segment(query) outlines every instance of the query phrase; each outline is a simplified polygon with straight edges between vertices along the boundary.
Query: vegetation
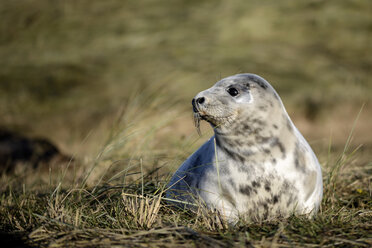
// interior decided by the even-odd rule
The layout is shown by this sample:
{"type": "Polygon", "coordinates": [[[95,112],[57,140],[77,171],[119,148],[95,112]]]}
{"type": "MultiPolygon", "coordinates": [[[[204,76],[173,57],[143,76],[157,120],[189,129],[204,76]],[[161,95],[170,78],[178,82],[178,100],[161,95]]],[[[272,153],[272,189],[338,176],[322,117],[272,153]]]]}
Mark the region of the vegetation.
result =
{"type": "Polygon", "coordinates": [[[24,246],[57,247],[159,246],[166,247],[183,246],[188,247],[275,246],[286,247],[311,246],[370,247],[372,223],[372,145],[370,100],[372,95],[372,45],[372,3],[368,1],[264,1],[165,1],[161,0],[133,1],[108,0],[104,1],[80,0],[76,1],[18,0],[0,2],[0,126],[32,137],[46,137],[74,158],[69,162],[53,163],[35,168],[26,163],[18,164],[13,171],[0,175],[0,234],[10,240],[11,236],[24,239],[24,246]],[[220,216],[201,208],[194,212],[171,208],[162,197],[169,176],[191,152],[196,150],[213,132],[205,123],[199,138],[192,124],[190,101],[197,92],[210,86],[220,78],[240,72],[253,72],[266,78],[279,93],[296,125],[311,144],[323,166],[324,197],[320,213],[312,221],[301,215],[266,223],[247,223],[242,221],[232,228],[220,216]]]}

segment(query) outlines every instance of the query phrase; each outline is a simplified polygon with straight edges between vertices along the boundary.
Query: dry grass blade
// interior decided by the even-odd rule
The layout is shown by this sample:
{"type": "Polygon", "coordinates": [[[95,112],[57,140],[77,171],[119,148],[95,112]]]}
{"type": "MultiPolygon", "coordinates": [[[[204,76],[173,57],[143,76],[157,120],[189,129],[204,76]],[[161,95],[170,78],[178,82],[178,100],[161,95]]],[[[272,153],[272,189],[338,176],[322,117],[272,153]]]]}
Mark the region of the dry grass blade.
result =
{"type": "Polygon", "coordinates": [[[151,228],[156,221],[157,220],[159,211],[162,207],[161,202],[161,196],[153,197],[138,195],[134,195],[130,194],[122,193],[122,199],[125,211],[128,214],[132,217],[132,220],[138,228],[143,228],[147,229],[151,228]]]}

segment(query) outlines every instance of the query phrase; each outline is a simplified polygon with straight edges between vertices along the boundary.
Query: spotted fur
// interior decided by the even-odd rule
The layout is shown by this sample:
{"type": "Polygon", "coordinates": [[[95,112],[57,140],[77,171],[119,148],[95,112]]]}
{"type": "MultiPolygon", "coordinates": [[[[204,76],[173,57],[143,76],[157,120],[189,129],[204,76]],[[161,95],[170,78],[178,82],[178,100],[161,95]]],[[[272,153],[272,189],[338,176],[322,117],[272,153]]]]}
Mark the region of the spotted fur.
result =
{"type": "Polygon", "coordinates": [[[201,120],[209,121],[216,134],[185,161],[171,179],[167,193],[167,198],[185,202],[191,202],[198,199],[212,209],[216,209],[225,214],[231,222],[235,222],[239,216],[255,221],[259,221],[288,216],[293,213],[306,214],[314,214],[319,207],[322,196],[322,181],[320,166],[315,155],[306,141],[291,121],[278,95],[269,83],[259,76],[252,74],[239,74],[221,80],[211,88],[201,92],[192,100],[196,124],[201,120]]]}

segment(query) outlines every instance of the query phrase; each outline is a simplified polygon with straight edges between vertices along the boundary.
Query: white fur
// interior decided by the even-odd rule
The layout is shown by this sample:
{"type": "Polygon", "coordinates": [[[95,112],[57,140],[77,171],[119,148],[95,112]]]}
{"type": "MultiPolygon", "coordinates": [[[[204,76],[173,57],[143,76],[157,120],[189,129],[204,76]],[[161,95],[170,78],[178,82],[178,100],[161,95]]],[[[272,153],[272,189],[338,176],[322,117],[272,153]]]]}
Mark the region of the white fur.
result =
{"type": "MultiPolygon", "coordinates": [[[[323,192],[321,169],[317,159],[309,145],[291,121],[280,99],[275,91],[264,79],[252,74],[244,74],[230,77],[222,80],[210,89],[199,93],[196,97],[205,97],[206,105],[211,103],[220,112],[211,114],[211,116],[223,116],[224,113],[233,114],[228,121],[217,124],[212,120],[212,125],[215,129],[215,135],[190,156],[180,167],[171,179],[166,198],[189,202],[199,200],[207,205],[211,209],[217,209],[231,221],[235,222],[238,216],[244,216],[256,221],[283,216],[288,216],[293,213],[313,215],[319,208],[323,192]],[[224,105],[229,96],[224,93],[224,89],[233,85],[238,85],[247,81],[251,84],[248,92],[241,92],[241,98],[231,98],[232,103],[228,102],[227,112],[223,110],[224,106],[218,101],[223,97],[224,105]],[[245,123],[238,122],[246,117],[250,128],[244,136],[233,132],[245,123]],[[244,145],[230,146],[229,141],[240,140],[244,145]],[[266,138],[265,142],[251,144],[258,138],[266,138]],[[260,87],[255,81],[263,82],[268,88],[260,87]],[[264,123],[260,125],[251,121],[251,117],[264,123]],[[231,154],[236,154],[243,157],[241,161],[231,154]],[[268,110],[259,110],[257,106],[264,106],[268,110]],[[230,132],[232,133],[225,136],[222,134],[230,132]]],[[[209,107],[197,106],[205,114],[213,108],[209,107]]]]}

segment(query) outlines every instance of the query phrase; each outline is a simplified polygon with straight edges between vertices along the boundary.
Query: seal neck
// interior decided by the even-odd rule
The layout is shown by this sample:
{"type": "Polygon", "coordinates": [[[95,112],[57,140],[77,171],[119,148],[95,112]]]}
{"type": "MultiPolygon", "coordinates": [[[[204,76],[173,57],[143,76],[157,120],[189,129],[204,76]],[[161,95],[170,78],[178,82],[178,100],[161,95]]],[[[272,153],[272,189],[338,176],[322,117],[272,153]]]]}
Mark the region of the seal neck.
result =
{"type": "Polygon", "coordinates": [[[275,118],[254,118],[248,117],[243,121],[231,123],[231,125],[218,127],[214,128],[215,135],[217,144],[228,153],[245,157],[254,155],[255,154],[263,154],[264,156],[275,149],[284,154],[285,152],[286,143],[294,137],[294,126],[286,113],[282,115],[275,115],[275,118]]]}

